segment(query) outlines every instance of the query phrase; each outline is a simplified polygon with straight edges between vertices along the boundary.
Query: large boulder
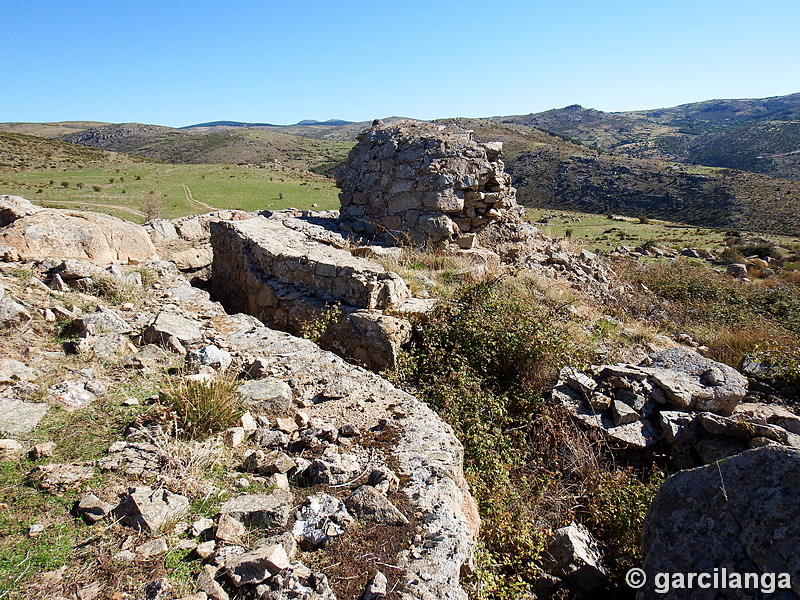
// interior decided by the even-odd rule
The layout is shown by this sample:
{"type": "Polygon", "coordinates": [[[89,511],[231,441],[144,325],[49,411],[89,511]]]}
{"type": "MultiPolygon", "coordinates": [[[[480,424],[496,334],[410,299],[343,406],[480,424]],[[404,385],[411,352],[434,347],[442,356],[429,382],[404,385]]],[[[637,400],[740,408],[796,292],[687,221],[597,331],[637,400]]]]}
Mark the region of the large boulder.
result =
{"type": "Polygon", "coordinates": [[[0,227],[4,227],[23,217],[35,214],[43,209],[36,206],[29,201],[19,196],[0,195],[0,227]]]}
{"type": "Polygon", "coordinates": [[[14,247],[22,260],[44,257],[61,258],[84,258],[99,262],[122,262],[147,260],[156,255],[156,250],[145,230],[137,225],[109,215],[50,209],[42,209],[35,213],[18,218],[0,230],[0,245],[14,247]]]}
{"type": "Polygon", "coordinates": [[[686,599],[722,598],[733,600],[767,597],[800,598],[800,556],[797,552],[797,541],[800,536],[800,451],[784,447],[769,446],[748,451],[711,465],[676,473],[662,485],[647,514],[643,532],[643,569],[648,580],[637,596],[637,600],[645,600],[668,597],[675,600],[686,599]],[[734,574],[753,573],[761,584],[771,579],[776,588],[781,588],[781,573],[789,574],[791,589],[777,589],[775,595],[761,596],[758,589],[736,589],[734,574]],[[725,589],[701,589],[697,582],[692,586],[683,578],[684,589],[676,589],[680,576],[690,573],[708,573],[725,582],[725,589]],[[665,597],[664,590],[668,583],[671,591],[665,597]]]}

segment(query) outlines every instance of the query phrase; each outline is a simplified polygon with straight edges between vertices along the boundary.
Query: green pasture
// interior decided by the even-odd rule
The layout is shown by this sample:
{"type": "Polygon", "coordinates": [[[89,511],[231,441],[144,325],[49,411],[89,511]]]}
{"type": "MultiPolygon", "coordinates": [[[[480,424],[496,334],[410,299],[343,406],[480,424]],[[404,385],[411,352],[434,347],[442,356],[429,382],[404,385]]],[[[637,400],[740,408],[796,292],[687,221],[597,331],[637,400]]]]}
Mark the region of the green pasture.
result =
{"type": "Polygon", "coordinates": [[[315,208],[321,210],[338,208],[338,192],[331,179],[298,171],[272,169],[252,166],[163,164],[142,162],[111,166],[90,166],[74,170],[39,169],[29,171],[0,173],[0,193],[18,195],[44,206],[106,212],[137,222],[145,221],[145,206],[160,205],[165,218],[207,212],[214,209],[233,208],[250,211],[293,207],[302,209],[315,208]]]}

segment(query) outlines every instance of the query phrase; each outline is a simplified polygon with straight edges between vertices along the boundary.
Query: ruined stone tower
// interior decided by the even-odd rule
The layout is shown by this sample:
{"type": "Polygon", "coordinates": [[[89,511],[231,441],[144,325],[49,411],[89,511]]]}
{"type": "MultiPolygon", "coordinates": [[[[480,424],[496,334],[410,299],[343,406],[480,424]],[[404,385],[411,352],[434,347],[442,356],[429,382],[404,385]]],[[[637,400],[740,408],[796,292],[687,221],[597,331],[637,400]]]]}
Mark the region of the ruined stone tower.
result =
{"type": "Polygon", "coordinates": [[[516,192],[500,158],[502,142],[477,143],[471,131],[457,126],[408,121],[398,124],[374,126],[359,136],[359,142],[350,152],[347,163],[337,172],[336,185],[341,188],[341,226],[367,239],[389,244],[403,243],[445,245],[452,242],[467,243],[470,238],[490,224],[502,221],[518,221],[521,209],[516,202],[516,192]]]}

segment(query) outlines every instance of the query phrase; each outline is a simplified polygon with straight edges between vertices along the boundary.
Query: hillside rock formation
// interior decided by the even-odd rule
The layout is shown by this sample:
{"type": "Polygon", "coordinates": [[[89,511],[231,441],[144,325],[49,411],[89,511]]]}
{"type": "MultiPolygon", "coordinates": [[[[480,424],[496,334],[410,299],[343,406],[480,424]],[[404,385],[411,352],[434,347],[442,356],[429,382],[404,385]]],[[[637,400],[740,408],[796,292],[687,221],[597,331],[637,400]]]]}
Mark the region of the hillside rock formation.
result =
{"type": "Polygon", "coordinates": [[[156,255],[156,251],[148,235],[141,227],[115,217],[96,213],[78,212],[50,209],[31,208],[21,203],[18,197],[0,196],[0,247],[12,248],[17,257],[23,260],[29,260],[46,257],[57,258],[84,258],[105,263],[149,260],[156,255]]]}
{"type": "Polygon", "coordinates": [[[800,449],[800,418],[780,407],[754,402],[741,403],[748,393],[748,379],[731,367],[706,358],[691,350],[680,346],[654,353],[640,365],[624,364],[596,366],[582,372],[566,368],[551,395],[582,425],[601,434],[616,448],[627,451],[666,452],[674,469],[685,469],[714,462],[759,446],[782,446],[800,449]]]}
{"type": "MultiPolygon", "coordinates": [[[[196,559],[205,563],[195,585],[208,596],[222,598],[249,585],[249,592],[270,599],[314,589],[317,597],[334,598],[325,574],[302,565],[305,540],[334,535],[326,507],[340,506],[342,536],[365,520],[371,531],[393,541],[391,554],[382,557],[393,569],[383,575],[397,598],[465,600],[466,596],[459,584],[462,570],[469,568],[479,524],[476,506],[467,489],[462,470],[463,450],[453,433],[427,406],[374,374],[320,349],[312,342],[270,329],[252,316],[228,313],[205,292],[191,285],[171,262],[134,260],[137,273],[145,269],[155,277],[154,286],[127,278],[126,266],[92,261],[31,256],[24,265],[33,275],[23,284],[10,277],[3,278],[3,301],[15,302],[28,315],[20,321],[7,320],[3,349],[15,362],[2,363],[9,375],[0,386],[7,411],[20,410],[32,429],[50,405],[80,411],[113,389],[122,366],[163,379],[167,368],[177,364],[198,381],[208,381],[233,372],[252,385],[242,391],[255,397],[240,424],[219,435],[241,464],[232,475],[261,486],[267,493],[234,493],[211,521],[211,546],[193,542],[194,534],[171,533],[167,522],[183,518],[190,503],[208,497],[215,487],[170,467],[176,459],[167,449],[176,441],[158,415],[163,411],[158,404],[134,422],[97,462],[44,464],[31,475],[40,489],[58,491],[79,486],[85,493],[77,507],[88,523],[98,522],[112,515],[148,536],[135,548],[122,550],[116,560],[131,560],[137,556],[158,556],[176,546],[196,549],[196,559]],[[77,338],[63,347],[89,363],[97,359],[118,368],[101,371],[85,368],[41,390],[36,373],[48,372],[51,378],[66,355],[62,352],[24,353],[19,325],[45,327],[57,318],[70,321],[77,338]],[[139,299],[117,308],[102,306],[89,282],[102,274],[138,288],[139,299]],[[244,548],[243,532],[260,524],[270,526],[280,539],[249,540],[244,548]],[[112,472],[132,486],[100,487],[95,469],[112,472]],[[82,305],[98,304],[98,311],[86,313],[66,303],[72,294],[80,295],[82,305]],[[337,501],[321,502],[303,490],[311,483],[337,501]],[[46,401],[28,402],[31,394],[46,401]]],[[[393,275],[366,269],[352,257],[339,257],[331,245],[302,252],[302,240],[263,216],[248,220],[219,222],[221,228],[268,222],[263,230],[285,238],[273,266],[294,261],[298,271],[334,296],[379,307],[409,296],[404,283],[393,275]],[[354,276],[338,279],[340,267],[354,276]]],[[[26,446],[10,439],[6,446],[21,455],[26,446]]],[[[7,426],[7,433],[25,438],[26,432],[7,426]]],[[[24,263],[5,263],[0,269],[18,268],[24,263]]],[[[19,248],[27,256],[28,241],[22,239],[19,248]]],[[[114,260],[124,254],[112,247],[114,260]]],[[[0,231],[14,228],[23,217],[0,231]]],[[[271,263],[264,253],[262,268],[271,263]]]]}
{"type": "Polygon", "coordinates": [[[491,223],[502,220],[518,220],[521,211],[516,202],[516,193],[500,159],[503,143],[493,142],[481,144],[476,142],[471,131],[455,126],[440,126],[428,123],[408,122],[397,125],[378,125],[361,134],[358,143],[350,152],[347,162],[337,173],[336,183],[340,190],[342,225],[367,239],[395,245],[409,241],[415,244],[430,243],[440,245],[453,241],[468,233],[476,233],[491,223]]]}

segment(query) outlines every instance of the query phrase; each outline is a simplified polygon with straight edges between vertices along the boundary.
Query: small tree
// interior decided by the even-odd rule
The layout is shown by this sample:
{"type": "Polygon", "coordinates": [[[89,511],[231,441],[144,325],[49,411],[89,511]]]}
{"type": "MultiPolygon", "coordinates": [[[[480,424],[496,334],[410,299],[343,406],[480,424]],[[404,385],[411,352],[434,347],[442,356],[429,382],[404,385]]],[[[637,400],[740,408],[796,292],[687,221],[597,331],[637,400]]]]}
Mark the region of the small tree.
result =
{"type": "Polygon", "coordinates": [[[160,217],[163,213],[165,207],[163,198],[158,196],[153,192],[149,192],[139,203],[139,208],[144,214],[146,220],[149,221],[160,217]]]}

